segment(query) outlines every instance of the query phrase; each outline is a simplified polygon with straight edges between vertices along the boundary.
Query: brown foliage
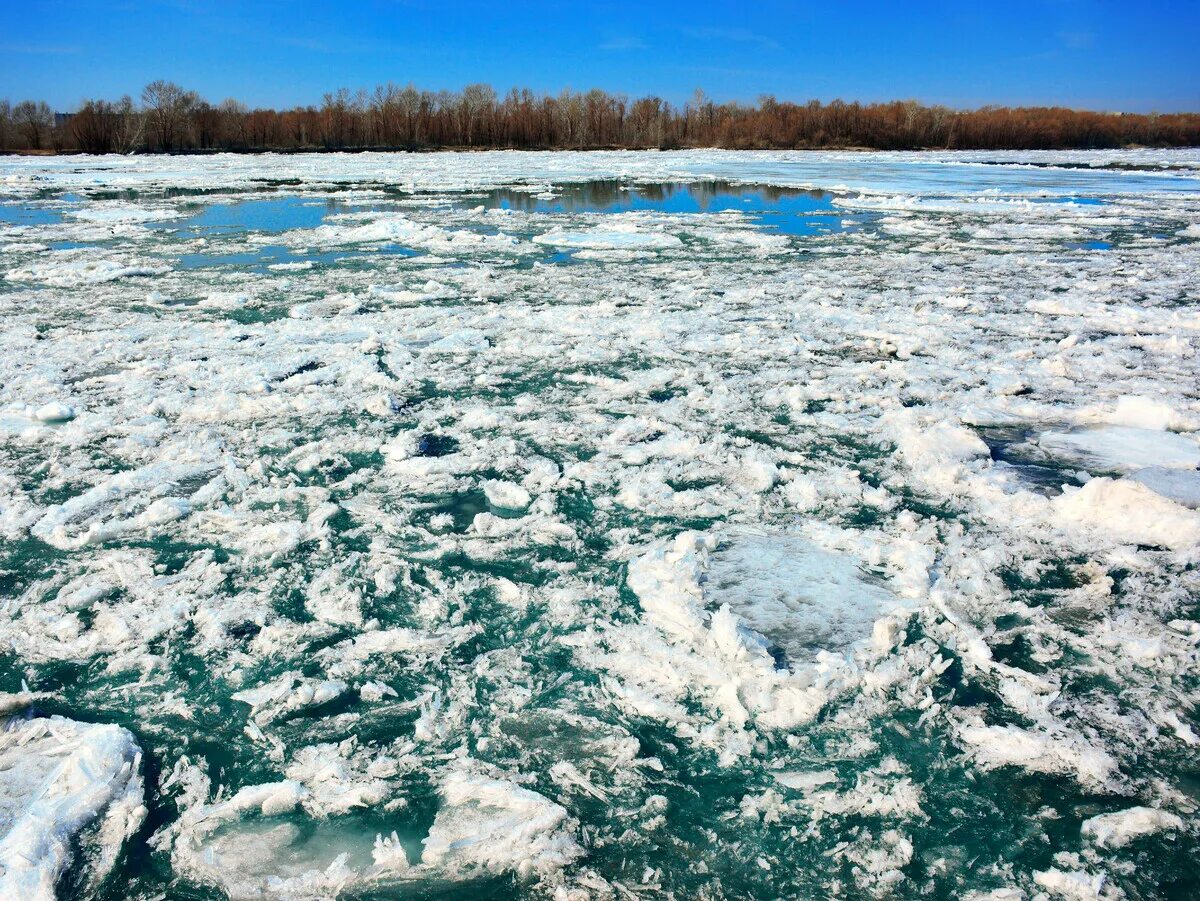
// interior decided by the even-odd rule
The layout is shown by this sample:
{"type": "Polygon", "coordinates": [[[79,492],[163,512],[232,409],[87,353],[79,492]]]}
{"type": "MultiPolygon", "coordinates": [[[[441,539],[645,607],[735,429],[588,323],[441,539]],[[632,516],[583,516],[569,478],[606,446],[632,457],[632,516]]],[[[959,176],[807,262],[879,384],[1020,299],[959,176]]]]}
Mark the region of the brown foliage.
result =
{"type": "Polygon", "coordinates": [[[548,96],[515,87],[501,98],[487,84],[472,84],[458,92],[432,92],[389,83],[369,92],[341,88],[325,95],[320,105],[281,110],[251,109],[231,98],[215,106],[173,83],[159,80],[145,87],[140,111],[127,98],[116,103],[89,99],[57,126],[46,105],[27,101],[12,107],[0,102],[0,146],[35,148],[46,145],[89,152],[249,150],[496,148],[652,148],[715,147],[749,149],[787,149],[849,147],[884,149],[1011,149],[1112,148],[1133,145],[1200,146],[1200,114],[1129,114],[1082,111],[1058,107],[1015,108],[989,107],[965,111],[907,101],[869,104],[810,101],[801,105],[764,95],[756,104],[714,103],[699,90],[682,108],[653,96],[632,100],[597,89],[548,96]]]}

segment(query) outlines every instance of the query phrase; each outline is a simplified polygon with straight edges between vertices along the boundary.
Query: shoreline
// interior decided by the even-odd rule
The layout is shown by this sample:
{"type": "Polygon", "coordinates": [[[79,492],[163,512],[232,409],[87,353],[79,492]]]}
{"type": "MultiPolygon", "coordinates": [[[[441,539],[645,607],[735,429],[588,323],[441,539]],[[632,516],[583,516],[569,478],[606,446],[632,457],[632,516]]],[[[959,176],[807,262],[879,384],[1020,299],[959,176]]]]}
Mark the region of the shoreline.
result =
{"type": "Polygon", "coordinates": [[[80,150],[18,149],[0,150],[0,157],[92,157],[107,156],[200,157],[224,155],[261,156],[273,154],[292,156],[308,155],[384,153],[413,154],[511,152],[517,153],[684,152],[690,151],[838,153],[931,153],[964,152],[1088,152],[1154,150],[1183,150],[1200,147],[1192,144],[1130,144],[1117,147],[1086,146],[1024,147],[1003,147],[999,146],[890,148],[855,145],[835,145],[812,147],[782,147],[760,146],[735,148],[703,145],[680,147],[640,147],[596,146],[582,147],[436,146],[415,148],[398,146],[270,148],[158,150],[141,150],[131,153],[96,153],[80,150]]]}

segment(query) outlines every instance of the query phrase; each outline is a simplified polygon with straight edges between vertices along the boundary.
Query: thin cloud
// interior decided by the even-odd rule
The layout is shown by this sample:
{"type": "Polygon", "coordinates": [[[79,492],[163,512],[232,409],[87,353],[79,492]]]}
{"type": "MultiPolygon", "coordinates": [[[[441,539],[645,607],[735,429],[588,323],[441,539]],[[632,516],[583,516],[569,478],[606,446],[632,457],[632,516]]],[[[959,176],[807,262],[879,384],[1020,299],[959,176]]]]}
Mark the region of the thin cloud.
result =
{"type": "Polygon", "coordinates": [[[647,45],[641,38],[633,36],[621,36],[612,38],[599,45],[598,49],[608,51],[623,51],[647,49],[647,45]]]}
{"type": "Polygon", "coordinates": [[[768,49],[780,49],[780,44],[773,39],[744,28],[689,27],[683,29],[685,35],[693,39],[755,44],[768,49]]]}
{"type": "Polygon", "coordinates": [[[1087,31],[1070,31],[1068,32],[1060,32],[1058,36],[1065,46],[1070,49],[1082,49],[1090,47],[1095,43],[1095,34],[1087,31]]]}
{"type": "Polygon", "coordinates": [[[355,55],[375,53],[405,52],[411,49],[388,41],[355,37],[338,37],[328,40],[300,36],[290,37],[285,36],[274,39],[280,44],[316,53],[334,55],[355,55]]]}
{"type": "Polygon", "coordinates": [[[68,55],[80,53],[82,48],[69,45],[57,45],[22,43],[2,43],[0,47],[0,52],[31,55],[68,55]]]}

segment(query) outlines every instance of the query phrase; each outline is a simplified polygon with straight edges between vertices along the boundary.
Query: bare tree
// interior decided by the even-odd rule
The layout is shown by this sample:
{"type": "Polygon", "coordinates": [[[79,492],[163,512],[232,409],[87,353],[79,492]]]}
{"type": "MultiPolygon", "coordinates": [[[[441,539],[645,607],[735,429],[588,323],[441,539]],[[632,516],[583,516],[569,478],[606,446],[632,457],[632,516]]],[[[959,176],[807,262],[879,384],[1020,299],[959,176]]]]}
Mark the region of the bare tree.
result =
{"type": "Polygon", "coordinates": [[[199,103],[199,96],[194,92],[185,90],[173,82],[157,80],[147,85],[142,92],[142,99],[145,104],[151,130],[160,148],[167,151],[174,149],[182,139],[187,128],[189,116],[199,103]]]}
{"type": "Polygon", "coordinates": [[[468,146],[473,145],[478,137],[481,127],[489,123],[496,100],[496,93],[490,85],[479,83],[467,85],[460,96],[459,101],[460,126],[463,142],[468,146]]]}
{"type": "Polygon", "coordinates": [[[404,140],[411,145],[417,144],[421,139],[420,118],[423,107],[426,103],[421,92],[417,90],[413,84],[409,83],[400,93],[397,100],[404,124],[404,140]]]}
{"type": "Polygon", "coordinates": [[[12,109],[12,118],[16,126],[23,132],[29,146],[35,150],[41,149],[43,141],[54,124],[54,116],[49,106],[43,101],[26,100],[19,103],[12,109]]]}
{"type": "Polygon", "coordinates": [[[130,95],[124,95],[114,106],[117,121],[114,140],[114,151],[123,154],[130,154],[136,151],[143,143],[147,119],[144,113],[137,109],[130,95]]]}
{"type": "Polygon", "coordinates": [[[351,129],[351,117],[352,103],[349,89],[343,87],[332,93],[325,94],[321,111],[322,117],[323,142],[326,147],[341,148],[345,146],[351,129]]]}
{"type": "Polygon", "coordinates": [[[117,119],[117,115],[113,104],[104,100],[86,100],[69,120],[69,130],[77,148],[85,152],[98,154],[109,153],[113,150],[117,119]]]}
{"type": "Polygon", "coordinates": [[[9,136],[11,128],[12,114],[11,103],[6,99],[0,99],[0,150],[9,146],[9,136]]]}
{"type": "Polygon", "coordinates": [[[220,132],[224,147],[245,147],[247,140],[247,122],[249,111],[247,106],[234,98],[227,98],[220,103],[218,109],[221,120],[220,127],[220,132]]]}
{"type": "Polygon", "coordinates": [[[723,147],[748,149],[833,147],[999,149],[1107,148],[1132,145],[1200,146],[1200,114],[1113,114],[1049,107],[957,110],[906,101],[864,104],[838,100],[797,103],[763,95],[756,104],[718,103],[699,90],[681,107],[654,96],[633,99],[596,89],[547,95],[515,87],[498,102],[495,90],[484,84],[469,85],[460,92],[420,90],[388,83],[369,93],[344,88],[325,96],[323,105],[280,110],[248,107],[231,98],[214,107],[169,82],[156,82],[146,88],[144,112],[128,96],[117,102],[87,100],[72,117],[60,123],[43,102],[0,103],[0,146],[130,153],[143,148],[169,150],[195,147],[232,150],[324,147],[502,147],[525,148],[612,147],[723,147]]]}

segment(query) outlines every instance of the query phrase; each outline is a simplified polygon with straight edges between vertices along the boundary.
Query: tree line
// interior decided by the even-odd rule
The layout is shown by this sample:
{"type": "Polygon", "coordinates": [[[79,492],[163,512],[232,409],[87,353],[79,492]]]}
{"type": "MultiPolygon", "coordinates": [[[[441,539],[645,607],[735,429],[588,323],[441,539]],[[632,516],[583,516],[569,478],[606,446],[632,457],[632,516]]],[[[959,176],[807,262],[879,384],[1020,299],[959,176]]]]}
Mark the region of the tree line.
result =
{"type": "Polygon", "coordinates": [[[699,90],[681,106],[655,96],[632,99],[598,89],[549,95],[515,87],[502,97],[488,84],[471,84],[459,91],[431,91],[391,83],[355,92],[342,88],[324,95],[321,104],[282,109],[252,108],[232,98],[214,104],[172,82],[160,80],[148,84],[137,99],[86,99],[71,113],[56,113],[43,101],[0,102],[0,150],[104,153],[229,151],[480,148],[546,149],[555,148],[674,148],[788,149],[857,147],[890,150],[925,149],[1049,149],[1200,145],[1200,113],[1136,114],[1084,111],[1058,107],[985,107],[966,111],[905,101],[865,104],[841,101],[796,103],[765,96],[753,104],[715,102],[699,90]]]}

